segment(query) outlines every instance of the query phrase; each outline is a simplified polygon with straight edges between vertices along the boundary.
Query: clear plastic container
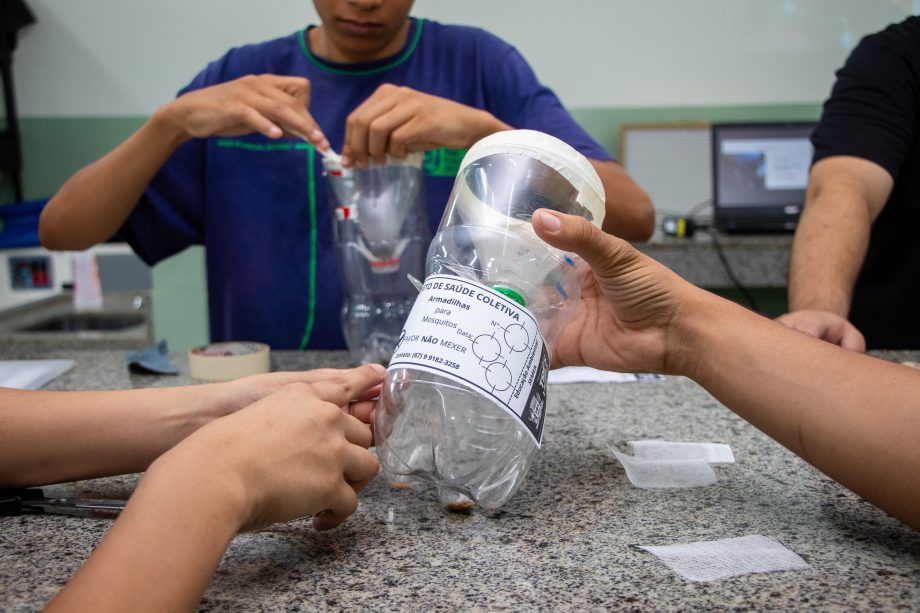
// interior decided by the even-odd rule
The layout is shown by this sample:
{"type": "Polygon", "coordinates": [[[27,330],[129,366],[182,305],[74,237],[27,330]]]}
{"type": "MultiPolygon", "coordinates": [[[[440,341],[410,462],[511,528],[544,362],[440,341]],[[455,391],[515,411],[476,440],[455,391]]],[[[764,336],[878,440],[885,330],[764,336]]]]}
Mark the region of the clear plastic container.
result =
{"type": "Polygon", "coordinates": [[[534,210],[545,208],[583,216],[600,226],[604,213],[604,189],[589,162],[572,148],[549,135],[531,131],[512,131],[495,134],[474,145],[464,158],[440,227],[428,252],[426,281],[409,317],[390,363],[376,414],[375,437],[382,468],[392,482],[406,485],[435,484],[446,507],[458,509],[471,507],[474,502],[490,510],[504,505],[520,485],[542,440],[550,346],[567,322],[578,297],[584,266],[576,258],[548,246],[532,231],[531,220],[534,210]]]}
{"type": "Polygon", "coordinates": [[[324,163],[335,210],[335,243],[343,290],[342,325],[346,343],[356,361],[387,364],[417,293],[406,275],[421,278],[424,273],[426,251],[430,238],[423,199],[422,154],[414,154],[405,160],[390,158],[385,165],[372,164],[367,168],[343,168],[338,160],[327,158],[324,163]]]}

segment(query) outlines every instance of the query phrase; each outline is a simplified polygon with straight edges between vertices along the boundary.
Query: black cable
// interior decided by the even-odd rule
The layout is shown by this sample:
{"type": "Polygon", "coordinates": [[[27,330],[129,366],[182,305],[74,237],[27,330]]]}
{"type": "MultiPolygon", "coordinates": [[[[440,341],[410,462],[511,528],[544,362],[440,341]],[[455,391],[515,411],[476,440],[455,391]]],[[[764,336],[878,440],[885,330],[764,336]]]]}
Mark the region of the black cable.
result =
{"type": "Polygon", "coordinates": [[[708,227],[708,221],[705,223],[697,222],[695,218],[701,209],[710,205],[712,200],[707,199],[694,205],[686,212],[671,211],[666,209],[657,209],[655,214],[671,213],[661,218],[660,226],[665,235],[681,238],[691,237],[697,229],[703,229],[708,227]]]}
{"type": "Polygon", "coordinates": [[[750,291],[738,279],[730,265],[725,255],[714,228],[709,231],[714,249],[723,266],[727,275],[747,303],[750,309],[759,314],[763,314],[762,313],[756,301],[750,291]]]}
{"type": "Polygon", "coordinates": [[[699,212],[712,205],[712,198],[708,198],[698,203],[689,209],[685,216],[690,219],[694,219],[699,212]]]}
{"type": "MultiPolygon", "coordinates": [[[[730,264],[719,241],[716,229],[704,224],[697,222],[696,227],[702,229],[708,229],[714,249],[727,275],[733,284],[735,288],[742,296],[751,310],[761,315],[759,306],[749,289],[740,282],[730,264]]],[[[699,203],[693,207],[687,212],[686,217],[696,222],[695,218],[698,213],[712,204],[712,200],[708,199],[699,203]]]]}
{"type": "Polygon", "coordinates": [[[711,205],[711,199],[707,199],[700,202],[693,206],[687,211],[680,211],[671,209],[659,208],[655,208],[656,215],[669,215],[686,219],[693,219],[698,212],[706,207],[711,205]]]}
{"type": "Polygon", "coordinates": [[[758,304],[749,289],[740,282],[730,264],[718,239],[717,230],[708,223],[697,222],[696,216],[712,204],[712,199],[706,199],[691,207],[681,218],[686,221],[686,226],[690,231],[687,235],[692,235],[693,230],[698,229],[708,230],[715,251],[727,275],[750,309],[757,313],[762,314],[758,304]]]}

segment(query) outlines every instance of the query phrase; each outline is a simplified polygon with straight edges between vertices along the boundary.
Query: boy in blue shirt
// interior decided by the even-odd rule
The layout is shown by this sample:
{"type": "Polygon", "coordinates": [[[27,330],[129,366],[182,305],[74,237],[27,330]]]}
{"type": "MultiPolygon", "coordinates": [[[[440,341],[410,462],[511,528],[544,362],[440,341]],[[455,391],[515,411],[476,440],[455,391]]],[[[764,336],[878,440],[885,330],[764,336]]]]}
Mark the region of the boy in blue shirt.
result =
{"type": "Polygon", "coordinates": [[[538,82],[532,70],[514,48],[482,30],[409,18],[412,0],[314,0],[322,24],[276,40],[236,48],[208,66],[173,101],[161,107],[144,126],[112,152],[70,179],[46,207],[41,219],[41,240],[49,248],[80,250],[120,232],[146,262],[155,263],[196,243],[206,246],[211,340],[245,339],[263,341],[275,348],[344,349],[340,320],[342,298],[333,245],[332,212],[317,150],[340,149],[346,164],[361,165],[414,151],[426,151],[426,202],[432,231],[438,226],[463,151],[484,136],[505,129],[528,128],[554,134],[591,159],[607,190],[606,230],[629,239],[645,239],[652,233],[654,214],[650,200],[600,146],[577,125],[552,92],[538,82]]]}

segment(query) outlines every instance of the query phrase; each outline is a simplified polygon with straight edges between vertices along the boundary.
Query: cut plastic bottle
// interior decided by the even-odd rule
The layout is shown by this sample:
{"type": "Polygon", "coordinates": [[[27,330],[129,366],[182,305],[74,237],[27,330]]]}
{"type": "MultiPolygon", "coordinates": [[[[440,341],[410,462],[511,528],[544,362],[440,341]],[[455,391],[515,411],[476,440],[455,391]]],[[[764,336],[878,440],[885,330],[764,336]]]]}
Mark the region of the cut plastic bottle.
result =
{"type": "Polygon", "coordinates": [[[568,321],[579,295],[585,265],[576,257],[550,247],[535,235],[531,225],[532,214],[540,207],[582,216],[600,226],[604,216],[604,191],[599,178],[587,159],[561,140],[539,132],[523,130],[497,133],[476,143],[464,157],[439,229],[428,251],[426,277],[391,358],[376,415],[375,435],[381,466],[392,482],[404,485],[434,484],[445,507],[464,510],[476,503],[489,510],[503,506],[521,485],[543,438],[551,345],[568,321]]]}
{"type": "Polygon", "coordinates": [[[335,243],[343,290],[342,326],[347,345],[357,363],[374,362],[386,364],[392,353],[417,292],[406,275],[424,276],[425,254],[430,238],[422,195],[423,187],[422,154],[416,153],[405,159],[389,158],[385,164],[372,164],[366,168],[342,167],[340,159],[333,157],[324,158],[324,165],[335,212],[335,243]]]}

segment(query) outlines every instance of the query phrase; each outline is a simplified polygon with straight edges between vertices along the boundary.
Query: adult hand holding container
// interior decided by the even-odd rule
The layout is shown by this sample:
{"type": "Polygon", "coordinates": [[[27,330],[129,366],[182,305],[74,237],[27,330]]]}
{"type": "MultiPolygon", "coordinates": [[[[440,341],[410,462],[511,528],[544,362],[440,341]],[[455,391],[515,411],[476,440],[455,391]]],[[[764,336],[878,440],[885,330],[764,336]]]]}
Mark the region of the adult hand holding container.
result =
{"type": "Polygon", "coordinates": [[[490,510],[504,505],[520,485],[542,440],[551,344],[564,327],[579,296],[583,268],[574,257],[548,246],[532,232],[531,218],[536,209],[545,208],[585,217],[599,227],[603,224],[605,196],[601,181],[587,159],[561,140],[539,132],[520,130],[496,133],[476,143],[465,156],[437,234],[428,252],[426,279],[391,358],[377,412],[375,428],[378,455],[385,473],[394,481],[406,484],[431,483],[438,487],[442,501],[449,506],[469,506],[471,500],[490,510]]]}

